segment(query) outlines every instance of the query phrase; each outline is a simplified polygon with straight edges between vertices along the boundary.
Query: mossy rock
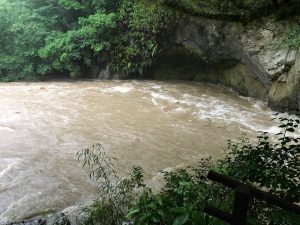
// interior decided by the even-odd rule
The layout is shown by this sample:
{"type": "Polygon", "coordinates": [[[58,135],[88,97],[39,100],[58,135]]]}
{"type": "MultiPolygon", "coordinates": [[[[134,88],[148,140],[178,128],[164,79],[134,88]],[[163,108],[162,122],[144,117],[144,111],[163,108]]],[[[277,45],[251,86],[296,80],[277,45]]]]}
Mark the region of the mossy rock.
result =
{"type": "Polygon", "coordinates": [[[261,99],[265,97],[267,93],[267,88],[260,81],[255,79],[251,76],[247,70],[245,65],[244,65],[240,63],[233,67],[223,72],[224,76],[224,84],[225,86],[229,86],[231,87],[238,92],[243,95],[248,96],[259,98],[261,98],[261,99]]]}

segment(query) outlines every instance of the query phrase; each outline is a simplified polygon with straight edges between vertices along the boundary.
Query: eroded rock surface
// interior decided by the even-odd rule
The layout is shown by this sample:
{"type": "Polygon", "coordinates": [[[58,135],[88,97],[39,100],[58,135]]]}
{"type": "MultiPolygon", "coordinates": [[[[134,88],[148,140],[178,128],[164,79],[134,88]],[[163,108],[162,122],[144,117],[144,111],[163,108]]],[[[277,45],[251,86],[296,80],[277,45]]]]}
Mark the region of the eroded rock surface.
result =
{"type": "MultiPolygon", "coordinates": [[[[227,22],[197,17],[187,17],[179,26],[176,33],[176,44],[180,45],[201,57],[207,57],[214,63],[210,68],[208,81],[214,81],[231,87],[242,94],[266,99],[271,107],[278,110],[286,110],[287,107],[300,109],[300,55],[298,50],[284,49],[281,46],[284,35],[293,23],[290,21],[272,21],[269,17],[246,25],[235,22],[227,22]],[[217,78],[211,78],[217,75],[217,78]]],[[[201,80],[204,76],[198,75],[196,79],[201,80]]]]}

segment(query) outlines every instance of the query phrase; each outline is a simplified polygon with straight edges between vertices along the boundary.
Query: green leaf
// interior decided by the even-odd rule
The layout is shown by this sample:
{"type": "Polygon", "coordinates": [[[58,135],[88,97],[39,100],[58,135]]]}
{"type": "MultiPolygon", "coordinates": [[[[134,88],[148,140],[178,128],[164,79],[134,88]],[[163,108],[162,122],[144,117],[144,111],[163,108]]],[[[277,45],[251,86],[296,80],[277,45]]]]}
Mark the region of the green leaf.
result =
{"type": "Polygon", "coordinates": [[[150,218],[152,214],[150,213],[152,212],[145,212],[147,213],[142,214],[140,218],[139,217],[138,222],[141,222],[139,223],[144,222],[150,218]]]}
{"type": "Polygon", "coordinates": [[[178,207],[170,209],[170,211],[178,214],[186,214],[187,213],[187,209],[183,207],[178,207]]]}
{"type": "Polygon", "coordinates": [[[172,224],[173,225],[184,225],[189,219],[189,214],[183,214],[185,215],[181,215],[177,217],[176,217],[172,224]]]}
{"type": "Polygon", "coordinates": [[[139,208],[132,208],[131,210],[130,208],[128,215],[127,213],[126,217],[131,218],[136,214],[141,211],[140,210],[139,208]]]}
{"type": "Polygon", "coordinates": [[[199,223],[203,222],[204,219],[201,213],[197,212],[192,212],[192,218],[194,223],[197,224],[201,224],[199,223]]]}
{"type": "Polygon", "coordinates": [[[158,210],[157,212],[159,215],[163,217],[164,215],[164,214],[163,210],[158,210]]]}

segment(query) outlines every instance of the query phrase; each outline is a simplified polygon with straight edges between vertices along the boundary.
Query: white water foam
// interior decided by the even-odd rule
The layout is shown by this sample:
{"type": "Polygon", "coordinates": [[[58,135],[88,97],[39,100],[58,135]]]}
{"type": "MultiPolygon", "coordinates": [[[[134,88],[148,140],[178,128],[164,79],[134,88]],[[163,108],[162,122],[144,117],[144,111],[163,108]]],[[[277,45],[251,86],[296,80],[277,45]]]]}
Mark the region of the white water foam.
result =
{"type": "Polygon", "coordinates": [[[8,164],[0,173],[0,178],[4,177],[4,176],[10,172],[17,164],[18,162],[17,160],[5,159],[5,162],[6,160],[8,164]]]}
{"type": "Polygon", "coordinates": [[[175,98],[168,95],[159,93],[151,92],[151,96],[154,98],[165,100],[171,103],[175,103],[179,102],[179,100],[175,98]]]}
{"type": "Polygon", "coordinates": [[[227,124],[234,123],[243,125],[240,127],[241,131],[245,131],[249,129],[256,131],[262,131],[271,133],[275,134],[279,132],[276,126],[269,128],[255,122],[255,118],[261,115],[271,119],[274,112],[270,110],[265,110],[267,108],[263,102],[255,100],[248,98],[240,97],[245,100],[246,100],[250,103],[251,107],[247,108],[245,107],[241,107],[238,103],[228,102],[219,98],[215,97],[208,96],[204,94],[199,97],[188,94],[182,94],[178,97],[173,96],[158,88],[156,91],[157,92],[149,91],[151,95],[151,100],[154,105],[158,106],[165,112],[186,112],[187,105],[194,107],[194,112],[191,114],[195,116],[200,120],[205,120],[210,119],[217,120],[221,120],[227,124]],[[157,100],[163,100],[168,102],[168,103],[180,105],[182,107],[177,107],[172,110],[165,110],[164,103],[157,100]]]}
{"type": "Polygon", "coordinates": [[[133,90],[134,88],[131,86],[112,86],[114,87],[107,88],[101,91],[104,92],[113,93],[117,92],[122,93],[127,93],[133,90]]]}

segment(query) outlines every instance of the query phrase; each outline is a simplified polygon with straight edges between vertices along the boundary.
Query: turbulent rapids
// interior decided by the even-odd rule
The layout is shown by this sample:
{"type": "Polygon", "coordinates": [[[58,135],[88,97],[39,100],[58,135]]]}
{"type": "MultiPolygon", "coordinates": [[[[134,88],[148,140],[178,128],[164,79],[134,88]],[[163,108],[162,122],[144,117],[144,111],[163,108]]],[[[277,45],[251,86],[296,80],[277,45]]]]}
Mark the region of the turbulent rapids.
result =
{"type": "Polygon", "coordinates": [[[244,132],[252,136],[260,130],[276,133],[276,127],[271,123],[272,113],[262,102],[240,97],[221,88],[204,84],[184,82],[122,81],[82,81],[78,82],[18,83],[4,83],[0,84],[0,212],[0,224],[28,217],[49,211],[58,210],[74,205],[90,201],[96,193],[96,185],[90,181],[86,171],[82,169],[76,158],[76,151],[100,142],[109,154],[118,158],[120,171],[128,171],[132,165],[142,165],[145,170],[148,182],[155,184],[160,170],[168,168],[196,163],[200,157],[210,155],[214,157],[220,156],[226,145],[226,140],[237,138],[244,132]]]}

